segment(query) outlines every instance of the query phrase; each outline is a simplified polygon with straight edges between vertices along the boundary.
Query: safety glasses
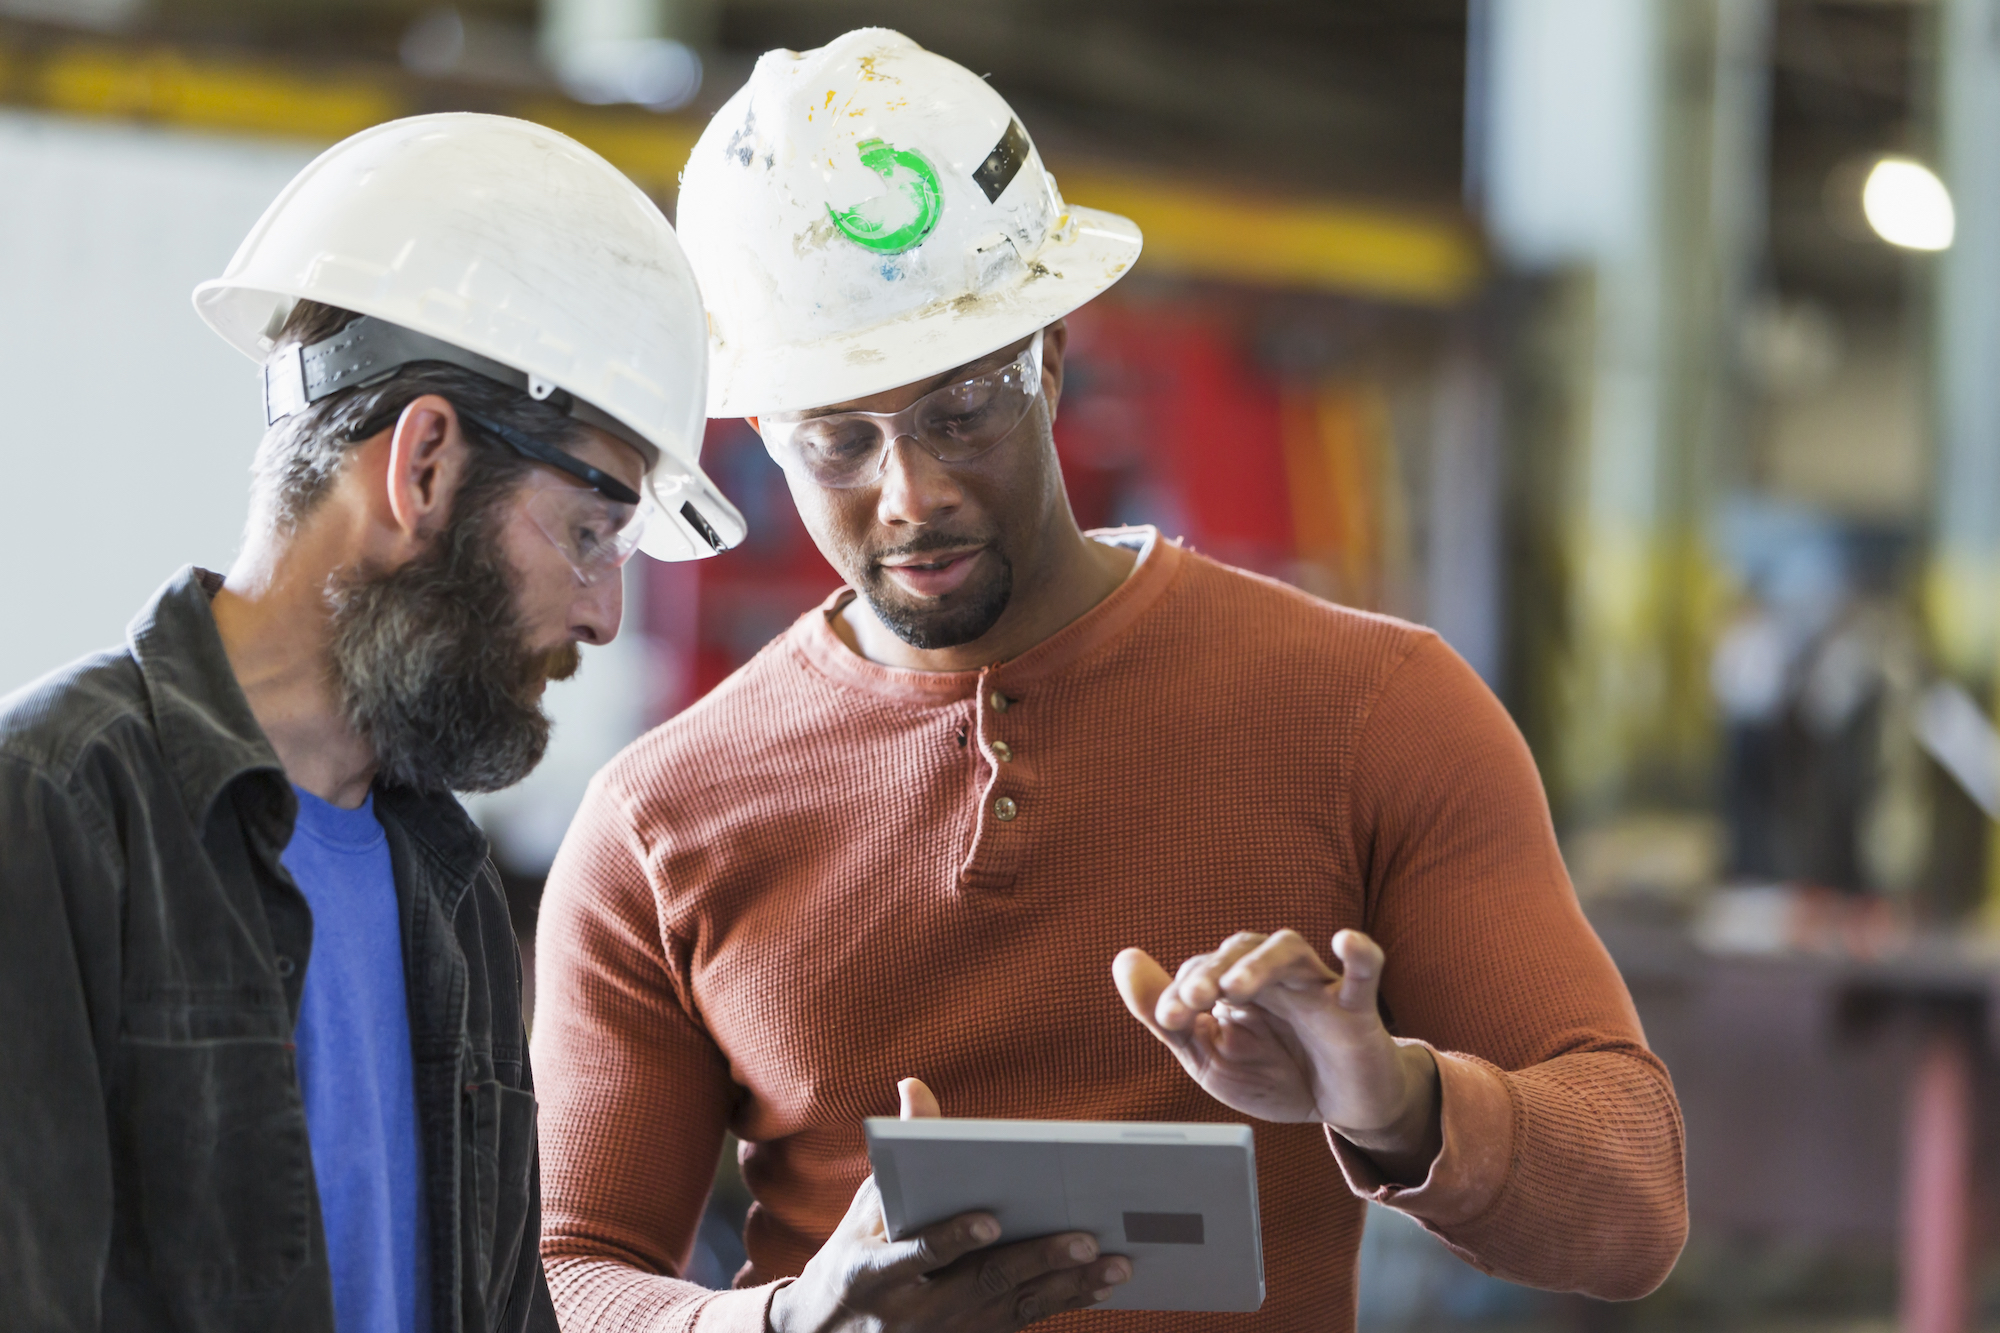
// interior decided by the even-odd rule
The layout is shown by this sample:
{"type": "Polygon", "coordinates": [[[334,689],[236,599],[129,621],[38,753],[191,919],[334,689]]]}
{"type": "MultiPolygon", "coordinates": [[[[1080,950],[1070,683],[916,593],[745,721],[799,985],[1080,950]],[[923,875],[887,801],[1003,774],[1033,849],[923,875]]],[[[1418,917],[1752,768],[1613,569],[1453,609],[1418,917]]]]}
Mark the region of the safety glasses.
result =
{"type": "Polygon", "coordinates": [[[1004,366],[934,390],[903,411],[891,414],[854,411],[802,417],[766,416],[759,423],[767,450],[781,466],[798,470],[823,487],[849,490],[874,484],[883,474],[892,445],[903,438],[913,439],[926,453],[947,464],[968,462],[995,447],[1017,427],[1042,391],[1042,333],[1038,330],[1020,356],[1004,366]]]}
{"type": "Polygon", "coordinates": [[[617,573],[636,552],[654,507],[648,500],[634,506],[611,499],[600,492],[540,475],[522,485],[521,499],[525,513],[564,558],[582,584],[589,586],[617,573]]]}
{"type": "MultiPolygon", "coordinates": [[[[589,586],[622,568],[637,550],[649,518],[657,511],[652,503],[624,483],[547,442],[460,406],[457,410],[461,419],[495,438],[518,455],[568,474],[582,485],[570,485],[539,474],[523,486],[526,513],[571,566],[580,583],[589,586]]],[[[393,424],[402,408],[382,411],[349,432],[349,439],[366,439],[393,424]]]]}

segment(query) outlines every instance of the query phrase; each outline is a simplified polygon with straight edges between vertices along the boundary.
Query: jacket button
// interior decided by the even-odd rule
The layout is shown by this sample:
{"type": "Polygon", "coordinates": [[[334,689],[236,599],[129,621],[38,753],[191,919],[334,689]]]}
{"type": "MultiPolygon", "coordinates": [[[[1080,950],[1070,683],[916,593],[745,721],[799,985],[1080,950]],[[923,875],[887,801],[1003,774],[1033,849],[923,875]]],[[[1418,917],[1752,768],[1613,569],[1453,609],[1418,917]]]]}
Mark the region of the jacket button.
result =
{"type": "Polygon", "coordinates": [[[1004,694],[998,691],[993,691],[990,696],[990,705],[997,714],[1006,712],[1011,702],[1004,694]]]}
{"type": "Polygon", "coordinates": [[[1018,807],[1013,798],[1006,796],[1000,796],[994,803],[994,813],[1000,821],[1005,822],[1014,820],[1018,813],[1018,807]]]}
{"type": "Polygon", "coordinates": [[[284,955],[278,955],[276,962],[277,971],[281,977],[289,978],[296,972],[296,964],[290,956],[284,955]]]}
{"type": "Polygon", "coordinates": [[[1013,755],[1011,748],[1004,742],[996,740],[990,743],[990,747],[995,757],[1003,762],[1011,762],[1013,755]]]}

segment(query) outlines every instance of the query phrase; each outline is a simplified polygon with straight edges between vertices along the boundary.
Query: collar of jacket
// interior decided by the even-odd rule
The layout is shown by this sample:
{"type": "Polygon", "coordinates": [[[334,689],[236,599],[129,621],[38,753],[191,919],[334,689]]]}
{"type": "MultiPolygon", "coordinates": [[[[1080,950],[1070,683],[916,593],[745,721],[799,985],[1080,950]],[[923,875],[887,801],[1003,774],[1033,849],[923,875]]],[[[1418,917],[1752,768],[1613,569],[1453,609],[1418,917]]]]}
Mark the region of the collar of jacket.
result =
{"type": "Polygon", "coordinates": [[[251,772],[270,772],[283,794],[282,811],[287,826],[295,816],[296,803],[275,752],[256,719],[230,665],[211,609],[211,598],[222,585],[221,575],[188,565],[171,578],[138,613],[127,628],[127,642],[141,672],[161,750],[184,807],[197,828],[205,824],[215,799],[237,779],[251,772]]]}
{"type": "MultiPolygon", "coordinates": [[[[297,803],[276,753],[258,723],[228,661],[213,615],[212,598],[224,583],[222,574],[186,565],[158,591],[127,627],[127,641],[143,677],[160,746],[185,808],[197,826],[204,824],[217,797],[238,779],[252,773],[269,773],[284,828],[278,847],[288,841],[297,803]]],[[[488,841],[453,796],[376,783],[377,811],[397,820],[450,877],[466,882],[488,855],[488,841]]]]}

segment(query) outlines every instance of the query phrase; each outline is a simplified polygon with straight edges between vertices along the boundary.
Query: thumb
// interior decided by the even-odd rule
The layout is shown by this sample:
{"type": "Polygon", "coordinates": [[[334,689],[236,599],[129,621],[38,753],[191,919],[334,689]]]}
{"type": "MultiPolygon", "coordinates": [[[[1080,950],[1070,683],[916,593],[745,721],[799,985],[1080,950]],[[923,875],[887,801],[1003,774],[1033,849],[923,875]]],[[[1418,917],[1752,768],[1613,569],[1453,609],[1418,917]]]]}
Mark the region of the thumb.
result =
{"type": "Polygon", "coordinates": [[[1341,1007],[1352,1012],[1369,1012],[1375,1009],[1377,991],[1385,960],[1382,948],[1366,934],[1350,929],[1342,929],[1331,940],[1332,951],[1341,964],[1342,976],[1338,990],[1338,1002],[1341,1007]]]}
{"type": "Polygon", "coordinates": [[[1170,1046],[1177,1045],[1176,1037],[1162,1028],[1155,1017],[1161,996],[1174,979],[1159,963],[1140,948],[1128,948],[1117,954],[1112,966],[1114,981],[1125,1004],[1132,1016],[1170,1046]]]}
{"type": "Polygon", "coordinates": [[[907,1078],[899,1081],[898,1088],[900,1099],[900,1119],[907,1120],[926,1118],[942,1118],[942,1112],[938,1100],[925,1083],[915,1078],[907,1078]]]}

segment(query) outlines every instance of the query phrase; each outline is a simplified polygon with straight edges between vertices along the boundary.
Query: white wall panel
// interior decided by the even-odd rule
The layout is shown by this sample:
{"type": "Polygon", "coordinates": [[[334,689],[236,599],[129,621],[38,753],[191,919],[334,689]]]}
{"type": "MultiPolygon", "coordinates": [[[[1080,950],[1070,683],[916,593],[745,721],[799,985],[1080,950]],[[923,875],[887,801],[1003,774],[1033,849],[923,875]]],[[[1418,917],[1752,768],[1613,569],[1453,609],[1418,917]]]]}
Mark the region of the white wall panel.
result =
{"type": "Polygon", "coordinates": [[[225,568],[237,548],[247,505],[247,467],[263,426],[255,367],[203,326],[188,296],[196,283],[220,273],[237,244],[279,189],[311,157],[311,150],[18,114],[0,114],[0,510],[0,694],[91,650],[120,641],[127,621],[156,587],[187,561],[225,568]]]}

